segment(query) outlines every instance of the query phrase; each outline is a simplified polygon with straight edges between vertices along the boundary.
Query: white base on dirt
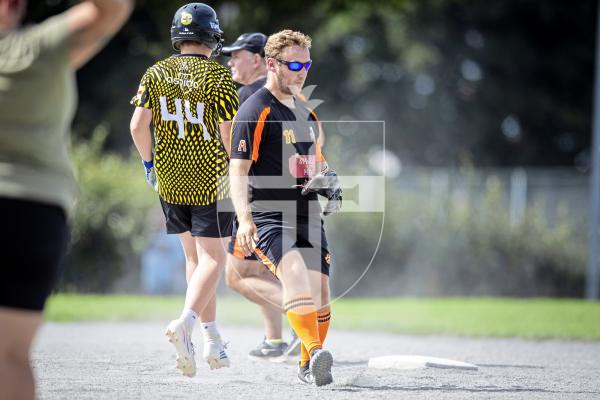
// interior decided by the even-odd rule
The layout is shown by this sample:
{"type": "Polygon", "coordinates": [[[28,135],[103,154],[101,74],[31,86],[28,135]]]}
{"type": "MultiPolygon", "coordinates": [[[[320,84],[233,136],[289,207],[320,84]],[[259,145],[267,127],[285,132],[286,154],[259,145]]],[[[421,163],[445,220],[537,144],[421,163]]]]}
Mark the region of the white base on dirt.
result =
{"type": "Polygon", "coordinates": [[[392,355],[388,356],[377,357],[369,359],[368,366],[369,368],[382,369],[415,369],[428,367],[437,368],[443,368],[469,370],[475,370],[479,369],[476,365],[459,361],[452,360],[434,357],[411,355],[392,355]]]}

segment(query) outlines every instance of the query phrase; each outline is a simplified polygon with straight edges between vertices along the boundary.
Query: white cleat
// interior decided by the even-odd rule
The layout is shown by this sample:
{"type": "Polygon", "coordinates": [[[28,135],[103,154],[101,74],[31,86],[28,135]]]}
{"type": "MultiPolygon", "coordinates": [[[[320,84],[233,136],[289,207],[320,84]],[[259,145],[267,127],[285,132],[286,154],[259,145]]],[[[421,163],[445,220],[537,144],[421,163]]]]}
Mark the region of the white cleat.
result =
{"type": "Polygon", "coordinates": [[[173,320],[167,327],[165,334],[168,338],[170,343],[174,345],[176,353],[176,366],[186,377],[193,377],[196,373],[195,353],[190,334],[186,329],[184,321],[180,320],[173,320]]]}
{"type": "Polygon", "coordinates": [[[204,347],[203,352],[203,356],[205,360],[208,364],[211,370],[226,367],[230,367],[230,360],[225,350],[226,348],[226,344],[224,344],[220,336],[212,337],[214,336],[205,336],[204,347]]]}

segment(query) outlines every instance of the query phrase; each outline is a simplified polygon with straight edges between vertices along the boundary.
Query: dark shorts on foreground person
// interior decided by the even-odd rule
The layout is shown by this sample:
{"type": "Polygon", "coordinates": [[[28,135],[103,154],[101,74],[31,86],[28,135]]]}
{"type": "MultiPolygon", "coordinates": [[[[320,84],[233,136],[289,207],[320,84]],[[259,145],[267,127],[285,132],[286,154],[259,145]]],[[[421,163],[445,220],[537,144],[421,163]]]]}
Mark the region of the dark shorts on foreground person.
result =
{"type": "MultiPolygon", "coordinates": [[[[259,218],[255,216],[254,221],[259,239],[255,253],[258,259],[275,274],[282,257],[291,250],[298,250],[302,256],[306,266],[310,270],[315,270],[329,276],[331,258],[322,219],[316,218],[309,223],[307,219],[299,221],[296,227],[283,223],[275,218],[259,218]]],[[[239,246],[235,241],[237,226],[234,225],[229,252],[240,259],[245,257],[239,246]]]]}
{"type": "Polygon", "coordinates": [[[3,215],[2,227],[0,235],[0,248],[2,260],[0,262],[2,277],[0,281],[0,307],[4,307],[35,311],[41,311],[56,282],[59,275],[59,268],[66,251],[69,238],[69,231],[64,210],[60,207],[31,201],[7,198],[0,198],[0,209],[3,215]]]}
{"type": "Polygon", "coordinates": [[[231,236],[234,212],[230,211],[218,211],[221,210],[233,210],[231,199],[225,199],[206,206],[169,204],[160,198],[161,204],[166,220],[166,228],[168,234],[178,234],[190,231],[192,236],[197,237],[208,237],[215,238],[231,236]]]}

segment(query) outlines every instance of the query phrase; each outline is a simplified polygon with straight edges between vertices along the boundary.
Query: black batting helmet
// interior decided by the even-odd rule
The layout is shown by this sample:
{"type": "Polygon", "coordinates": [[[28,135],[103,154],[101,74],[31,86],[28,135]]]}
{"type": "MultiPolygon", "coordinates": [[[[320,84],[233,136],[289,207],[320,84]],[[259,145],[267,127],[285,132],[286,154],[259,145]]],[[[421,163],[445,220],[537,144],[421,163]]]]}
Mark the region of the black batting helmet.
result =
{"type": "Polygon", "coordinates": [[[187,40],[199,42],[203,43],[213,50],[213,55],[218,55],[222,47],[223,38],[222,40],[223,31],[220,29],[217,15],[213,8],[203,3],[190,3],[178,9],[174,16],[171,28],[171,39],[174,50],[179,50],[179,43],[187,40]]]}

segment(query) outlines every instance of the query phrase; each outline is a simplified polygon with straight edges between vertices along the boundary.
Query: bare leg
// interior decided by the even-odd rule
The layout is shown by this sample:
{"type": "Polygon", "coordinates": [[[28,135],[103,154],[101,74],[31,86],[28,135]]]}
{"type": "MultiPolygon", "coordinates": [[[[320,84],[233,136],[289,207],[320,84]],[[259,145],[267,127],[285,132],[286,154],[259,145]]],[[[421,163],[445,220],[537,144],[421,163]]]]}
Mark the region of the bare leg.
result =
{"type": "MultiPolygon", "coordinates": [[[[186,261],[186,282],[189,284],[191,278],[198,265],[198,255],[195,238],[191,236],[190,232],[186,232],[178,235],[183,249],[186,261]]],[[[201,321],[214,321],[216,318],[216,295],[213,295],[203,310],[198,314],[201,321]]]]}
{"type": "Polygon", "coordinates": [[[196,268],[190,278],[186,294],[185,307],[193,310],[198,314],[204,311],[210,313],[216,314],[216,302],[211,302],[215,294],[218,283],[225,264],[225,256],[224,247],[229,238],[216,238],[198,237],[195,238],[198,257],[198,263],[196,268]],[[204,310],[209,305],[213,308],[204,310]]]}
{"type": "Polygon", "coordinates": [[[281,309],[267,306],[261,306],[261,313],[263,317],[263,321],[265,333],[266,340],[282,339],[282,316],[281,309]]]}
{"type": "Polygon", "coordinates": [[[179,235],[186,259],[186,276],[188,284],[182,315],[179,319],[171,321],[165,333],[171,343],[175,346],[177,366],[183,374],[190,377],[194,376],[196,372],[195,353],[190,338],[197,316],[206,324],[203,328],[204,345],[203,352],[203,357],[212,369],[230,366],[230,361],[225,352],[215,321],[216,317],[216,290],[225,262],[224,244],[230,238],[193,237],[187,232],[179,235]]]}
{"type": "Polygon", "coordinates": [[[308,270],[308,275],[311,288],[311,293],[315,303],[317,309],[321,309],[329,304],[330,300],[329,277],[319,271],[313,270],[308,270]]]}
{"type": "Polygon", "coordinates": [[[277,280],[264,265],[257,261],[242,260],[232,255],[228,255],[228,260],[226,268],[226,282],[229,287],[260,306],[265,329],[265,335],[268,340],[282,338],[282,317],[283,307],[281,306],[283,301],[281,284],[277,280]]]}
{"type": "Polygon", "coordinates": [[[30,364],[29,355],[31,345],[34,337],[42,321],[42,314],[38,312],[27,311],[0,307],[0,362],[0,400],[32,400],[35,396],[35,388],[34,379],[30,364]]]}
{"type": "Polygon", "coordinates": [[[277,276],[282,283],[283,289],[283,298],[287,299],[300,294],[312,293],[307,269],[302,257],[298,251],[288,251],[282,258],[277,269],[277,276]]]}
{"type": "Polygon", "coordinates": [[[226,271],[226,279],[228,286],[249,300],[261,306],[268,306],[275,307],[281,314],[282,298],[282,285],[263,264],[257,261],[242,260],[232,255],[228,255],[226,271]]]}
{"type": "Polygon", "coordinates": [[[194,272],[198,264],[198,256],[196,250],[196,244],[194,239],[189,232],[186,232],[178,235],[183,249],[186,261],[186,282],[189,284],[190,279],[194,272]]]}
{"type": "Polygon", "coordinates": [[[216,292],[209,301],[204,309],[198,315],[201,322],[207,322],[216,321],[216,292]]]}

